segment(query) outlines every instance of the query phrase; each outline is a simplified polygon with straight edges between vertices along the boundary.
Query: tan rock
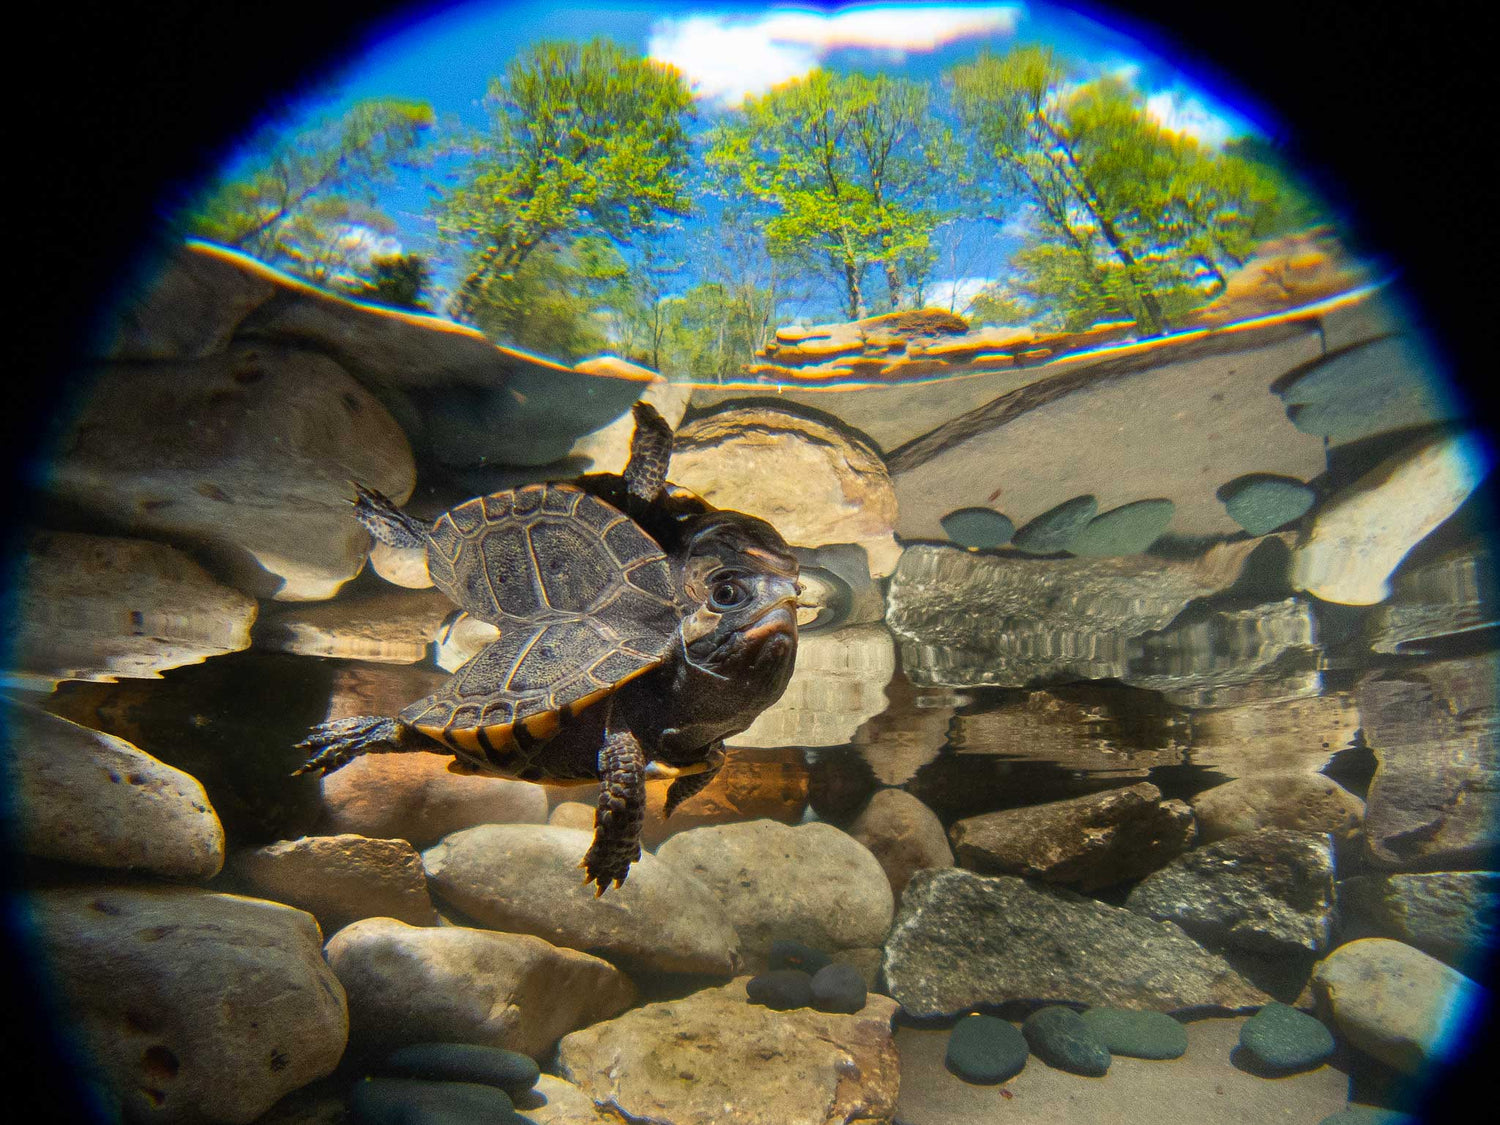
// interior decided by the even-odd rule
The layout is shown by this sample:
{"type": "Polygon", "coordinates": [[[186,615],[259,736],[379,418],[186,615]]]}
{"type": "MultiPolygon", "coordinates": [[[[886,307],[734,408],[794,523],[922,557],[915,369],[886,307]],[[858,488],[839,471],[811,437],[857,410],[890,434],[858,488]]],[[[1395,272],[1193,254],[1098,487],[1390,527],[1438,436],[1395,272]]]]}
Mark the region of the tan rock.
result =
{"type": "Polygon", "coordinates": [[[849,1016],[806,1009],[780,1013],[746,1001],[743,979],[683,999],[648,1005],[621,1017],[566,1036],[559,1047],[559,1071],[593,1098],[631,1117],[671,1125],[693,1125],[708,1121],[730,1125],[815,1125],[888,1119],[894,1111],[899,1084],[898,1061],[889,1026],[898,1005],[884,996],[871,995],[863,1011],[849,1016]]]}
{"type": "Polygon", "coordinates": [[[595,827],[595,816],[596,810],[594,805],[577,801],[564,801],[553,808],[547,820],[548,826],[589,832],[592,833],[595,827]]]}
{"type": "Polygon", "coordinates": [[[328,935],[361,918],[389,917],[417,926],[435,925],[438,919],[427,892],[425,875],[418,852],[405,840],[374,839],[348,834],[336,836],[316,836],[277,842],[267,846],[239,851],[231,858],[228,873],[251,894],[299,908],[313,915],[328,935]]]}
{"type": "Polygon", "coordinates": [[[378,591],[377,593],[314,604],[293,604],[275,607],[262,616],[257,628],[256,643],[260,647],[306,655],[400,664],[423,662],[442,622],[455,610],[447,596],[435,590],[378,591]]]}
{"type": "Polygon", "coordinates": [[[879,790],[850,827],[850,834],[876,857],[889,879],[895,900],[899,904],[901,893],[916,870],[954,866],[954,858],[945,832],[937,815],[917,798],[901,789],[879,790]]]}
{"type": "Polygon", "coordinates": [[[64,532],[39,532],[28,539],[17,586],[17,632],[6,679],[16,685],[46,691],[63,679],[114,681],[120,677],[158,678],[162,670],[200,662],[208,657],[247,648],[257,609],[255,600],[215,581],[186,554],[158,542],[64,532]]]}
{"type": "Polygon", "coordinates": [[[745,407],[723,411],[694,421],[677,433],[669,474],[672,480],[694,491],[719,508],[742,511],[770,521],[792,545],[816,547],[837,543],[857,543],[867,550],[871,575],[889,575],[901,553],[893,535],[897,504],[884,463],[874,449],[823,423],[785,410],[767,407],[745,407]]]}
{"type": "Polygon", "coordinates": [[[248,593],[285,600],[316,600],[330,597],[363,566],[370,542],[348,505],[350,478],[402,502],[411,494],[416,472],[406,437],[386,409],[345,370],[324,355],[266,344],[236,344],[225,352],[190,361],[104,366],[63,438],[50,486],[58,498],[124,530],[194,548],[216,573],[248,593]]]}
{"type": "Polygon", "coordinates": [[[593,1099],[574,1084],[551,1074],[542,1074],[533,1088],[524,1094],[513,1096],[513,1101],[518,1111],[538,1125],[618,1125],[618,1118],[597,1107],[593,1099]]]}
{"type": "Polygon", "coordinates": [[[19,842],[27,855],[102,868],[135,870],[169,877],[207,879],[218,873],[225,859],[224,831],[199,781],[169,766],[120,739],[31,708],[17,706],[6,715],[19,842]]]}
{"type": "Polygon", "coordinates": [[[726,740],[731,747],[816,747],[848,744],[862,723],[885,710],[888,704],[884,689],[896,670],[895,646],[889,630],[883,625],[854,625],[829,632],[811,632],[800,637],[793,676],[781,698],[757,717],[748,729],[726,740]]]}
{"type": "Polygon", "coordinates": [[[629,969],[728,975],[739,965],[739,944],[729,917],[706,885],[646,852],[634,863],[624,884],[599,897],[580,880],[579,865],[593,838],[589,832],[554,827],[488,824],[454,833],[422,854],[431,890],[440,903],[455,908],[475,924],[506,932],[534,934],[560,946],[589,950],[629,969]]]}
{"type": "MultiPolygon", "coordinates": [[[[808,801],[809,773],[801,748],[794,746],[765,749],[733,747],[725,764],[713,781],[665,819],[661,816],[671,781],[647,783],[647,808],[642,830],[643,847],[654,848],[671,836],[693,828],[764,818],[791,824],[800,822],[808,801]]],[[[592,832],[592,818],[586,827],[592,832]]]]}
{"type": "Polygon", "coordinates": [[[386,581],[398,586],[411,589],[430,589],[434,585],[427,569],[425,548],[402,548],[389,545],[372,538],[369,559],[371,568],[386,581]]]}
{"type": "Polygon", "coordinates": [[[598,957],[556,946],[531,935],[457,927],[412,927],[391,918],[366,918],[339,931],[327,943],[328,962],[349,995],[351,1046],[369,1055],[416,1042],[457,1042],[504,1048],[542,1059],[563,1034],[624,1012],[635,999],[635,989],[620,971],[598,957]]]}
{"type": "Polygon", "coordinates": [[[1202,843],[1271,828],[1329,834],[1337,844],[1347,847],[1361,837],[1366,803],[1325,775],[1309,772],[1290,772],[1279,774],[1262,774],[1234,780],[1198,794],[1190,800],[1202,843]]]}
{"type": "Polygon", "coordinates": [[[250,1123],[287,1093],[332,1072],[344,1050],[349,1024],[344,990],[323,959],[319,929],[311,916],[281,904],[181,887],[112,885],[56,888],[32,895],[42,946],[70,1011],[69,1025],[77,1031],[122,1110],[131,1121],[250,1123]]]}

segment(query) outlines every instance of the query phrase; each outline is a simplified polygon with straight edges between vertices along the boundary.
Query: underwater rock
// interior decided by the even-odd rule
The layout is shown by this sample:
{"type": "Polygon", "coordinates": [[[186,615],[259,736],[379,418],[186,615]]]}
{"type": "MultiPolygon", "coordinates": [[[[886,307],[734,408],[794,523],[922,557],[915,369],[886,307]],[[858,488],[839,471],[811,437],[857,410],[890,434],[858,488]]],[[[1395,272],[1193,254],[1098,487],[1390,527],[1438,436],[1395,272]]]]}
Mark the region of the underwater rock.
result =
{"type": "Polygon", "coordinates": [[[868,991],[865,978],[858,968],[848,963],[835,962],[818,970],[811,979],[811,991],[812,1005],[821,1011],[854,1014],[866,1007],[868,991]]]}
{"type": "Polygon", "coordinates": [[[437,667],[450,674],[455,672],[482,649],[500,637],[499,628],[463,611],[449,617],[437,631],[434,639],[437,667]]]}
{"type": "Polygon", "coordinates": [[[1007,517],[989,508],[974,507],[955,510],[942,518],[940,524],[949,539],[961,547],[983,550],[998,548],[1010,543],[1015,531],[1015,524],[1007,517]]]}
{"type": "Polygon", "coordinates": [[[1086,1076],[1099,1077],[1107,1073],[1111,1060],[1110,1052],[1076,1011],[1070,1008],[1054,1005],[1039,1009],[1025,1018],[1021,1029],[1033,1053],[1049,1065],[1069,1072],[1086,1076]]]}
{"type": "Polygon", "coordinates": [[[1312,696],[1321,692],[1323,657],[1310,604],[1304,599],[1292,598],[1245,608],[1211,610],[1133,641],[1127,670],[1120,678],[1134,686],[1162,692],[1165,701],[1186,707],[1211,708],[1312,696]]]}
{"type": "Polygon", "coordinates": [[[1324,1024],[1310,1015],[1282,1003],[1272,1002],[1241,1026],[1240,1045],[1257,1061],[1276,1072],[1287,1072],[1305,1069],[1320,1064],[1332,1055],[1335,1049],[1335,1040],[1324,1024]]]}
{"type": "Polygon", "coordinates": [[[1323,1009],[1329,1012],[1340,1033],[1355,1047],[1408,1074],[1418,1074],[1454,1053],[1465,1040],[1462,1029],[1489,1006],[1489,992],[1449,966],[1400,942],[1379,938],[1365,938],[1342,945],[1316,966],[1312,979],[1313,992],[1323,1009]]]}
{"type": "Polygon", "coordinates": [[[800,636],[793,675],[782,697],[760,714],[748,729],[725,740],[730,747],[807,747],[840,746],[849,743],[859,726],[888,706],[884,688],[896,671],[895,643],[884,624],[868,624],[800,636]]]}
{"type": "Polygon", "coordinates": [[[1315,774],[1327,765],[1335,753],[1352,746],[1362,721],[1352,693],[1331,692],[1311,697],[1260,702],[1193,712],[1190,762],[1236,778],[1293,773],[1315,774]]]}
{"type": "Polygon", "coordinates": [[[884,996],[871,995],[863,1011],[851,1015],[804,1009],[783,1013],[747,1003],[743,977],[726,986],[698,992],[684,999],[651,1004],[564,1037],[558,1052],[558,1073],[625,1117],[668,1125],[694,1125],[711,1120],[719,1125],[826,1125],[830,1122],[888,1120],[894,1112],[898,1088],[898,1059],[890,1028],[897,1004],[884,996]]]}
{"type": "Polygon", "coordinates": [[[1064,1000],[1091,1005],[1128,1006],[1166,1011],[1202,1006],[1230,1008],[1261,1006],[1271,998],[1244,980],[1222,958],[1203,949],[1174,924],[1156,922],[1057,887],[1035,884],[1010,876],[983,876],[959,869],[916,872],[903,895],[902,905],[886,943],[884,972],[890,995],[915,1017],[954,1015],[981,1005],[998,1005],[1014,1000],[1064,1000]]]}
{"type": "Polygon", "coordinates": [[[748,1001],[779,1011],[813,1006],[812,978],[807,971],[797,969],[771,969],[749,979],[745,984],[748,1001]]]}
{"type": "MultiPolygon", "coordinates": [[[[810,773],[801,750],[794,745],[767,749],[733,746],[723,767],[710,784],[674,811],[670,819],[662,817],[670,780],[648,781],[646,812],[642,827],[642,845],[653,850],[670,837],[693,828],[767,818],[789,824],[800,823],[807,805],[810,773]]],[[[596,789],[567,787],[567,792],[577,801],[597,801],[596,789]]],[[[592,804],[586,828],[593,832],[592,804]]]]}
{"type": "Polygon", "coordinates": [[[1097,499],[1092,495],[1084,495],[1070,499],[1035,517],[1017,532],[1011,545],[1017,549],[1036,555],[1047,555],[1071,550],[1073,542],[1098,513],[1097,499]]]}
{"type": "Polygon", "coordinates": [[[425,660],[440,625],[453,610],[453,602],[436,590],[386,590],[357,597],[341,598],[317,604],[284,604],[268,610],[256,625],[255,642],[257,646],[296,654],[408,665],[425,660]]]}
{"type": "Polygon", "coordinates": [[[1493,950],[1500,936],[1500,873],[1485,871],[1442,871],[1438,872],[1365,875],[1343,880],[1337,885],[1343,932],[1354,937],[1375,936],[1398,940],[1463,971],[1472,962],[1476,962],[1493,950]]]}
{"type": "Polygon", "coordinates": [[[1371,858],[1381,868],[1400,870],[1484,868],[1500,840],[1500,757],[1497,753],[1497,697],[1500,656],[1490,653],[1480,656],[1399,667],[1370,673],[1360,681],[1356,693],[1365,739],[1379,763],[1368,792],[1365,831],[1371,858]]]}
{"type": "Polygon", "coordinates": [[[121,677],[157,678],[161,671],[247,648],[258,607],[253,599],[215,581],[187,555],[167,545],[148,541],[64,532],[39,532],[28,537],[16,584],[15,639],[3,680],[19,687],[47,691],[63,679],[113,681],[121,677]]]}
{"type": "Polygon", "coordinates": [[[532,1090],[512,1098],[519,1112],[524,1114],[524,1120],[533,1122],[537,1125],[618,1125],[618,1118],[599,1108],[590,1097],[574,1084],[554,1075],[542,1074],[532,1090]]]}
{"type": "Polygon", "coordinates": [[[1181,1022],[1162,1012],[1111,1007],[1093,1007],[1081,1013],[1082,1021],[1096,1039],[1113,1055],[1160,1060],[1180,1058],[1186,1051],[1188,1044],[1187,1031],[1181,1022]]]}
{"type": "Polygon", "coordinates": [[[534,1087],[541,1073],[536,1061],[526,1054],[496,1047],[443,1041],[412,1044],[398,1048],[380,1061],[375,1068],[383,1076],[456,1082],[472,1082],[501,1088],[513,1098],[523,1095],[534,1087]]]}
{"type": "Polygon", "coordinates": [[[592,832],[595,826],[596,806],[579,801],[564,801],[554,807],[548,817],[547,822],[548,826],[582,830],[592,832]]]}
{"type": "MultiPolygon", "coordinates": [[[[671,382],[650,370],[612,356],[602,356],[577,363],[574,369],[591,375],[623,377],[645,382],[645,389],[638,399],[653,406],[674,431],[680,426],[693,392],[691,384],[671,382]]],[[[568,465],[578,465],[581,472],[622,474],[628,462],[631,441],[635,430],[635,420],[628,407],[612,422],[577,439],[567,454],[568,465]]]]}
{"type": "Polygon", "coordinates": [[[1385,653],[1421,653],[1430,646],[1423,643],[1494,627],[1500,623],[1500,609],[1495,603],[1497,584],[1493,553],[1485,543],[1474,543],[1416,565],[1402,564],[1391,580],[1391,597],[1371,612],[1366,633],[1373,651],[1385,653]]]}
{"type": "MultiPolygon", "coordinates": [[[[1009,381],[966,389],[958,379],[946,418],[898,447],[883,436],[893,424],[913,429],[916,413],[865,431],[883,445],[900,509],[895,530],[904,539],[941,538],[940,516],[959,507],[996,506],[1021,527],[1075,497],[1094,496],[1101,512],[1149,498],[1172,501],[1171,532],[1189,537],[1231,534],[1240,530],[1214,492],[1226,480],[1254,473],[1278,473],[1307,481],[1326,469],[1322,438],[1297,430],[1271,387],[1278,378],[1321,355],[1322,341],[1314,323],[1273,323],[1245,331],[1146,343],[1125,350],[1012,373],[1009,381]]],[[[927,384],[928,396],[947,402],[948,383],[940,396],[927,384]]]]}
{"type": "Polygon", "coordinates": [[[499,1088],[479,1083],[423,1080],[379,1076],[365,1078],[354,1085],[350,1094],[349,1110],[352,1125],[514,1125],[527,1119],[515,1113],[511,1098],[499,1088]]]}
{"type": "Polygon", "coordinates": [[[1160,790],[1144,782],[1102,793],[1039,805],[1009,809],[958,820],[949,829],[958,865],[977,872],[1024,875],[1055,883],[1072,883],[1087,891],[1107,886],[1157,870],[1187,849],[1196,832],[1189,806],[1177,799],[1162,801],[1160,790]]]}
{"type": "Polygon", "coordinates": [[[1124,677],[1136,655],[1135,638],[1165,628],[1193,600],[1224,590],[1233,583],[1258,541],[1222,544],[1189,563],[1146,558],[1032,560],[977,554],[946,546],[913,545],[905,551],[889,585],[887,622],[899,641],[902,667],[915,685],[1024,686],[1033,680],[1053,678],[1096,679],[1124,677]]]}
{"type": "Polygon", "coordinates": [[[1391,595],[1390,577],[1410,550],[1457,509],[1482,480],[1489,466],[1483,439],[1472,433],[1433,439],[1392,456],[1329,499],[1316,514],[1308,534],[1293,553],[1291,584],[1325,601],[1348,605],[1373,605],[1391,595]]]}
{"type": "Polygon", "coordinates": [[[249,894],[303,909],[314,916],[328,935],[361,918],[390,917],[417,926],[437,925],[437,916],[428,894],[420,856],[407,840],[373,839],[351,834],[304,837],[237,852],[231,858],[227,873],[249,894]]]}
{"type": "Polygon", "coordinates": [[[954,865],[954,856],[941,822],[934,812],[913,795],[901,789],[887,788],[878,791],[849,828],[850,835],[873,854],[885,872],[897,903],[913,872],[921,869],[950,867],[954,865]]]}
{"type": "Polygon", "coordinates": [[[349,996],[350,1050],[371,1056],[414,1043],[468,1043],[501,1048],[543,1058],[565,1033],[624,1012],[637,999],[634,987],[623,973],[600,958],[523,933],[502,933],[458,926],[414,927],[390,918],[366,918],[340,930],[327,943],[327,960],[349,996]]]}
{"type": "Polygon", "coordinates": [[[1172,520],[1175,505],[1169,499],[1144,499],[1120,506],[1095,516],[1073,538],[1068,549],[1074,554],[1089,557],[1128,556],[1144,552],[1160,537],[1172,520]]]}
{"type": "Polygon", "coordinates": [[[80,1048],[93,1060],[112,1097],[130,1120],[250,1122],[284,1095],[332,1072],[344,1051],[349,1024],[344,989],[323,959],[321,934],[311,915],[279,904],[185,887],[86,885],[37,891],[30,896],[41,946],[70,1012],[68,1024],[80,1034],[80,1048]]]}
{"type": "Polygon", "coordinates": [[[669,479],[697,493],[716,507],[745,512],[769,521],[793,545],[812,547],[843,543],[859,544],[867,551],[871,576],[880,577],[890,574],[901,552],[893,533],[897,513],[895,496],[884,462],[872,448],[825,423],[771,406],[747,406],[722,411],[693,421],[675,434],[669,479]]]}
{"type": "Polygon", "coordinates": [[[1295,380],[1277,388],[1293,424],[1302,431],[1324,437],[1335,447],[1377,434],[1461,418],[1464,412],[1457,396],[1448,391],[1448,381],[1415,337],[1404,335],[1393,335],[1363,342],[1338,351],[1299,373],[1295,380]]]}
{"type": "Polygon", "coordinates": [[[1309,772],[1266,773],[1238,779],[1194,795],[1190,802],[1198,825],[1200,841],[1206,843],[1268,829],[1283,829],[1297,832],[1328,833],[1338,849],[1348,848],[1361,838],[1365,808],[1362,800],[1325,775],[1309,772]]]}
{"type": "Polygon", "coordinates": [[[774,938],[792,938],[829,952],[879,946],[884,940],[895,909],[890,883],[877,860],[865,846],[830,824],[815,822],[794,827],[766,820],[700,828],[673,836],[656,851],[658,860],[709,889],[721,904],[737,933],[744,966],[758,970],[766,963],[774,938]]]}
{"type": "MultiPolygon", "coordinates": [[[[645,852],[634,864],[625,883],[600,899],[578,879],[578,865],[592,840],[589,832],[542,826],[484,824],[451,834],[422,854],[432,894],[444,905],[455,908],[477,925],[505,932],[534,934],[554,944],[593,952],[628,970],[730,975],[738,966],[741,946],[732,921],[712,890],[686,869],[645,852]]],[[[687,833],[662,846],[665,850],[687,833]]],[[[721,831],[710,827],[695,833],[721,831]]]]}
{"type": "Polygon", "coordinates": [[[1314,503],[1316,495],[1310,487],[1295,479],[1271,474],[1255,474],[1233,480],[1220,487],[1217,494],[1236,523],[1252,536],[1265,535],[1301,517],[1314,503]]]}
{"type": "Polygon", "coordinates": [[[165,764],[127,742],[30,707],[15,705],[1,711],[9,747],[14,816],[20,848],[26,855],[101,868],[131,870],[174,878],[207,879],[219,873],[225,858],[224,830],[201,784],[190,775],[165,764]]]}
{"type": "Polygon", "coordinates": [[[1030,1053],[1026,1039],[1013,1023],[993,1016],[975,1013],[965,1016],[954,1025],[945,1050],[945,1065],[954,1073],[970,1083],[993,1084],[1008,1081],[1023,1069],[1030,1053]]]}
{"type": "Polygon", "coordinates": [[[224,353],[188,362],[106,366],[99,373],[61,442],[48,487],[57,500],[119,531],[162,539],[193,551],[213,573],[253,596],[297,601],[327,599],[362,568],[370,538],[353,517],[348,482],[352,478],[401,502],[411,494],[416,472],[406,437],[390,415],[349,373],[324,355],[274,346],[237,344],[224,353]]]}
{"type": "Polygon", "coordinates": [[[1154,919],[1174,922],[1197,940],[1218,948],[1229,946],[1255,953],[1272,954],[1322,953],[1329,945],[1335,901],[1334,864],[1331,840],[1327,835],[1266,829],[1194,848],[1141,881],[1127,896],[1125,907],[1154,919]]]}

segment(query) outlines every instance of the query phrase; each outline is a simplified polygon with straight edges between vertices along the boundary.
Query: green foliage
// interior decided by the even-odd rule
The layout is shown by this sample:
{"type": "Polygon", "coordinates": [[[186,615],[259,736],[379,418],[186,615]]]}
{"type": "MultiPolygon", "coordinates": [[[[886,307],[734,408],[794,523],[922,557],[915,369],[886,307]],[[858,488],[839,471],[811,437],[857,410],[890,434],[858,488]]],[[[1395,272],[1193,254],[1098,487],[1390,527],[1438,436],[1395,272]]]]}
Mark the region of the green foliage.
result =
{"type": "Polygon", "coordinates": [[[354,105],[337,119],[323,119],[294,134],[270,126],[253,139],[231,172],[214,181],[179,219],[187,233],[226,245],[320,284],[336,282],[356,272],[371,257],[372,235],[390,233],[395,225],[373,206],[375,187],[389,180],[396,168],[414,166],[420,158],[419,150],[435,119],[429,105],[374,98],[354,105]]]}
{"type": "Polygon", "coordinates": [[[423,311],[431,311],[422,298],[430,283],[431,272],[424,257],[416,253],[373,258],[371,262],[370,277],[346,286],[346,292],[355,298],[392,307],[423,311]]]}
{"type": "Polygon", "coordinates": [[[484,291],[519,280],[527,260],[543,246],[558,246],[588,232],[626,243],[653,230],[664,217],[685,214],[690,204],[685,189],[688,147],[685,123],[691,111],[691,94],[678,71],[632,55],[606,39],[585,43],[541,41],[515,59],[503,78],[492,81],[488,100],[491,122],[488,134],[474,140],[466,180],[442,201],[438,225],[446,237],[469,248],[471,265],[454,311],[478,318],[477,305],[484,291]]]}
{"type": "Polygon", "coordinates": [[[747,101],[740,113],[714,130],[705,160],[720,195],[735,201],[757,201],[768,213],[763,230],[773,256],[822,271],[843,294],[846,314],[854,318],[867,312],[866,274],[877,267],[885,280],[887,308],[902,307],[909,288],[925,277],[932,260],[932,234],[942,216],[930,203],[954,159],[953,139],[933,114],[927,85],[886,76],[838,75],[819,70],[747,101]]]}

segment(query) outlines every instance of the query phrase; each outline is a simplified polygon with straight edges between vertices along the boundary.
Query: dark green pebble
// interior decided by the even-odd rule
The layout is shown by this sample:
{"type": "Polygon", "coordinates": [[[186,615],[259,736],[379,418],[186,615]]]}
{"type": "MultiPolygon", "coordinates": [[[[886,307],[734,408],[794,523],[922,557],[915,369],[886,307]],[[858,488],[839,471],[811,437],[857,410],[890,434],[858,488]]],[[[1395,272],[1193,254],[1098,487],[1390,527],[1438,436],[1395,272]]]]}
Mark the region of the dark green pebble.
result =
{"type": "Polygon", "coordinates": [[[1063,1006],[1048,1006],[1033,1013],[1023,1022],[1022,1031],[1033,1053],[1053,1067],[1085,1076],[1103,1076],[1108,1070],[1111,1059],[1110,1052],[1095,1035],[1077,1012],[1063,1006]]]}
{"type": "Polygon", "coordinates": [[[1254,474],[1228,482],[1216,492],[1227,512],[1244,530],[1253,535],[1262,535],[1301,517],[1313,504],[1316,495],[1312,489],[1296,479],[1266,474],[1254,474]]]}
{"type": "Polygon", "coordinates": [[[794,969],[803,971],[812,975],[833,962],[830,955],[800,942],[788,939],[775,939],[772,943],[768,959],[768,969],[773,970],[794,969]]]}
{"type": "Polygon", "coordinates": [[[471,1044],[449,1043],[423,1043],[402,1047],[388,1055],[378,1067],[378,1073],[385,1076],[484,1084],[497,1087],[514,1096],[532,1088],[540,1076],[539,1064],[526,1055],[504,1049],[471,1044]]]}
{"type": "Polygon", "coordinates": [[[1022,1070],[1028,1056],[1027,1040],[1011,1022],[991,1016],[974,1014],[962,1018],[954,1027],[949,1039],[945,1059],[948,1069],[968,1082],[990,1084],[1007,1081],[1022,1070]]]}
{"type": "Polygon", "coordinates": [[[1076,555],[1097,557],[1126,556],[1143,552],[1162,535],[1172,518],[1176,506],[1170,499],[1148,499],[1126,504],[1094,517],[1074,538],[1069,548],[1076,555]]]}
{"type": "Polygon", "coordinates": [[[1035,554],[1050,554],[1069,550],[1074,540],[1097,514],[1097,499],[1092,495],[1082,495],[1071,499],[1036,517],[1025,525],[1013,538],[1011,546],[1035,554]]]}
{"type": "Polygon", "coordinates": [[[865,1005],[867,998],[867,989],[863,976],[850,964],[834,963],[821,968],[811,979],[812,1005],[822,1011],[851,1014],[860,1011],[865,1005]]]}
{"type": "Polygon", "coordinates": [[[372,1077],[355,1083],[350,1102],[352,1125],[521,1125],[531,1120],[515,1111],[510,1098],[501,1090],[493,1086],[470,1083],[428,1081],[408,1078],[372,1077]]]}
{"type": "Polygon", "coordinates": [[[1101,1007],[1087,1010],[1081,1015],[1082,1021],[1111,1054],[1148,1059],[1173,1059],[1181,1057],[1187,1051],[1187,1032],[1181,1023],[1162,1012],[1101,1007]]]}
{"type": "Polygon", "coordinates": [[[1014,522],[1004,515],[988,508],[973,507],[956,510],[943,517],[939,522],[951,540],[960,546],[982,550],[1000,547],[1010,542],[1015,531],[1014,522]]]}
{"type": "Polygon", "coordinates": [[[805,972],[794,969],[770,970],[751,978],[746,985],[747,995],[751,1003],[759,1004],[776,1010],[785,1010],[813,1006],[812,978],[805,972]]]}
{"type": "Polygon", "coordinates": [[[1334,1038],[1327,1028],[1315,1018],[1279,1002],[1271,1002],[1243,1024],[1239,1040],[1240,1046],[1266,1066],[1278,1070],[1300,1070],[1319,1064],[1331,1056],[1335,1048],[1334,1038]]]}
{"type": "Polygon", "coordinates": [[[1322,1119],[1318,1125],[1418,1125],[1418,1118],[1398,1111],[1365,1106],[1352,1106],[1344,1110],[1337,1112],[1322,1119]]]}

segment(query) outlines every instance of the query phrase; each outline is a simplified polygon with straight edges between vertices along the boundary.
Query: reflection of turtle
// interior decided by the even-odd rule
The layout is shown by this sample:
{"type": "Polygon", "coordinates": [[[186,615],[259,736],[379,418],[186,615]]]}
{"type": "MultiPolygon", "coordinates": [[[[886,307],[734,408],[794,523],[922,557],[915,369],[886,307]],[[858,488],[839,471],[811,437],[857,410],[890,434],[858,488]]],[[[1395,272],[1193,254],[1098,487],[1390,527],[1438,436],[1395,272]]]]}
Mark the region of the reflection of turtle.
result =
{"type": "Polygon", "coordinates": [[[742,730],[782,694],[790,676],[796,651],[797,561],[775,528],[749,515],[719,511],[665,481],[672,431],[651,407],[637,403],[635,437],[624,478],[606,475],[503,491],[459,505],[430,524],[409,517],[380,495],[360,489],[355,514],[379,539],[399,547],[424,547],[432,581],[468,613],[500,628],[500,637],[476,654],[434,694],[390,717],[360,716],[322,723],[299,746],[313,754],[299,772],[328,773],[367,751],[427,751],[455,754],[454,768],[541,781],[601,782],[595,837],[581,865],[601,895],[612,879],[619,886],[639,853],[645,779],[671,776],[665,814],[709,783],[724,761],[723,739],[742,730]]]}

